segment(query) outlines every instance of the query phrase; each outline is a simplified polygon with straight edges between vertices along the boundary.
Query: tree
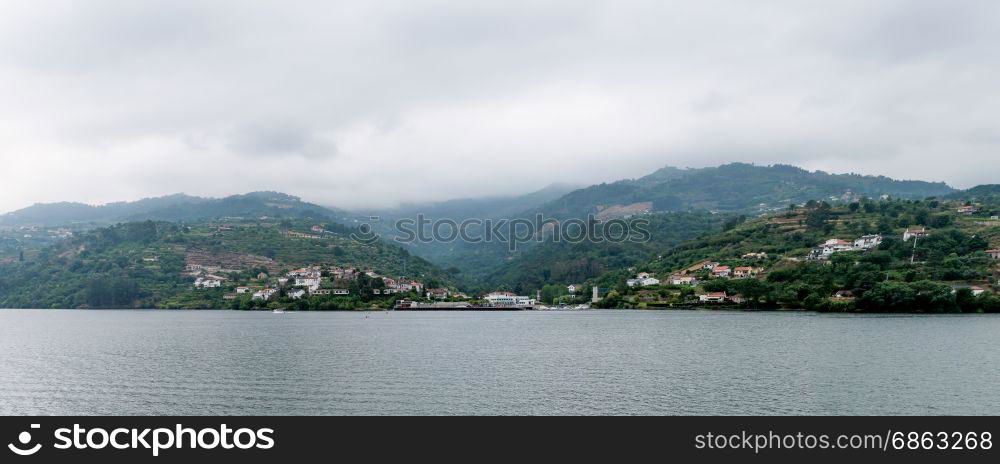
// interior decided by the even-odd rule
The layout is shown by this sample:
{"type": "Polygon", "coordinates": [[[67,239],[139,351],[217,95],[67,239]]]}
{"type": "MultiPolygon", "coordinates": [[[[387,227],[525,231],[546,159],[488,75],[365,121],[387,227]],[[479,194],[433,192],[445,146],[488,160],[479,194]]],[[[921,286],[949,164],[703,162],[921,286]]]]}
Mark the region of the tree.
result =
{"type": "Polygon", "coordinates": [[[829,204],[824,202],[814,209],[807,215],[806,222],[807,227],[811,230],[822,230],[831,216],[831,208],[829,204]]]}
{"type": "Polygon", "coordinates": [[[548,303],[554,303],[562,296],[568,293],[568,290],[564,287],[560,285],[547,285],[542,288],[541,295],[541,301],[548,303]]]}
{"type": "Polygon", "coordinates": [[[768,296],[773,290],[770,285],[763,281],[755,279],[743,279],[734,282],[733,289],[743,296],[746,300],[746,305],[752,308],[760,307],[760,300],[768,296]]]}
{"type": "Polygon", "coordinates": [[[726,221],[723,227],[723,230],[728,231],[733,229],[742,224],[746,222],[748,216],[742,215],[732,218],[726,221]]]}
{"type": "Polygon", "coordinates": [[[970,288],[959,288],[956,292],[955,296],[956,304],[961,312],[966,313],[974,313],[979,311],[979,305],[975,296],[970,288]]]}
{"type": "Polygon", "coordinates": [[[914,311],[920,308],[915,307],[917,293],[909,284],[900,282],[884,282],[878,284],[857,301],[858,308],[864,311],[871,312],[903,312],[914,311]]]}
{"type": "Polygon", "coordinates": [[[894,234],[895,228],[888,217],[882,215],[879,219],[877,227],[879,233],[885,235],[894,234]]]}
{"type": "Polygon", "coordinates": [[[949,226],[953,223],[953,219],[950,215],[943,214],[939,215],[936,215],[931,218],[928,224],[933,228],[941,229],[949,226]]]}
{"type": "Polygon", "coordinates": [[[940,313],[947,312],[957,312],[959,308],[956,303],[956,299],[952,292],[952,288],[945,284],[929,281],[921,281],[913,284],[912,287],[917,293],[916,298],[916,309],[928,312],[940,313]]]}

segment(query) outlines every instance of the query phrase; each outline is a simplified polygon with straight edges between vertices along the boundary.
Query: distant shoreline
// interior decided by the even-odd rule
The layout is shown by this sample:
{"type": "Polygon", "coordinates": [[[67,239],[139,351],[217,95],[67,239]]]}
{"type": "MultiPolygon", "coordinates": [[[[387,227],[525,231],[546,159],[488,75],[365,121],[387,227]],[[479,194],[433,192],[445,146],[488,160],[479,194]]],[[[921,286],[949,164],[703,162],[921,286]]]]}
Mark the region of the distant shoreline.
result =
{"type": "MultiPolygon", "coordinates": [[[[693,307],[655,308],[604,308],[582,309],[556,309],[509,311],[455,310],[420,310],[398,311],[381,308],[374,308],[335,310],[307,310],[301,311],[290,309],[284,310],[284,314],[295,313],[413,313],[544,313],[557,312],[561,313],[572,312],[576,313],[601,312],[665,312],[698,313],[784,313],[794,314],[809,313],[828,315],[839,315],[858,316],[873,315],[928,316],[956,316],[995,315],[995,313],[953,313],[909,312],[841,312],[819,311],[804,309],[751,309],[731,307],[693,307]]],[[[245,310],[210,308],[198,309],[182,308],[18,308],[0,308],[0,313],[7,311],[80,311],[103,312],[127,311],[144,312],[213,312],[258,313],[262,314],[273,313],[273,310],[245,310]]]]}

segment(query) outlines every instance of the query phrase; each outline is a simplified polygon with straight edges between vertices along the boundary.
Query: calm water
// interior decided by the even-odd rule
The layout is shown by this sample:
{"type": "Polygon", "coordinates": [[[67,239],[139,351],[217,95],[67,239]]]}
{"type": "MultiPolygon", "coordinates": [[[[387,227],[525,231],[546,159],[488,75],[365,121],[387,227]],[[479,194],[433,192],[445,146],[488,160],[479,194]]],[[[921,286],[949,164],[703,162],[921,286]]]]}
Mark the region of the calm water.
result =
{"type": "Polygon", "coordinates": [[[267,313],[152,311],[0,311],[0,414],[200,415],[289,414],[1000,414],[1000,316],[885,317],[699,312],[374,313],[305,313],[278,315],[267,313]]]}

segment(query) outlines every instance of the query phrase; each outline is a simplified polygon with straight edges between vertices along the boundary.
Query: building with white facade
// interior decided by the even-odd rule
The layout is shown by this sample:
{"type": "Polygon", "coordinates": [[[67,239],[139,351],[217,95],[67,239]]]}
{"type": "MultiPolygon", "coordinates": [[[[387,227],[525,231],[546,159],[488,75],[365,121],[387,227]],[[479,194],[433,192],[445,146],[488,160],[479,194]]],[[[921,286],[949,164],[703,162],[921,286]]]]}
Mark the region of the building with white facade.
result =
{"type": "Polygon", "coordinates": [[[877,247],[882,243],[883,239],[882,235],[866,235],[859,238],[854,241],[854,249],[865,250],[873,249],[877,247]]]}
{"type": "Polygon", "coordinates": [[[272,289],[268,288],[255,292],[252,297],[253,300],[261,300],[266,301],[270,299],[279,292],[277,289],[272,289]]]}
{"type": "Polygon", "coordinates": [[[913,230],[907,229],[904,233],[903,237],[903,241],[908,241],[912,238],[918,238],[916,239],[925,238],[930,235],[926,228],[922,228],[919,230],[913,230]]]}
{"type": "Polygon", "coordinates": [[[211,276],[207,276],[205,277],[200,277],[194,282],[195,288],[201,289],[216,288],[221,288],[224,279],[219,277],[211,276]]]}
{"type": "Polygon", "coordinates": [[[536,300],[532,298],[524,296],[518,296],[508,292],[497,292],[487,295],[485,299],[489,305],[500,307],[524,307],[533,306],[536,304],[536,300]]]}
{"type": "Polygon", "coordinates": [[[671,277],[670,283],[673,285],[686,286],[697,286],[699,282],[697,278],[692,276],[676,275],[671,277]]]}
{"type": "Polygon", "coordinates": [[[703,303],[725,303],[727,298],[727,294],[723,292],[717,293],[711,293],[699,296],[699,301],[703,303]]]}

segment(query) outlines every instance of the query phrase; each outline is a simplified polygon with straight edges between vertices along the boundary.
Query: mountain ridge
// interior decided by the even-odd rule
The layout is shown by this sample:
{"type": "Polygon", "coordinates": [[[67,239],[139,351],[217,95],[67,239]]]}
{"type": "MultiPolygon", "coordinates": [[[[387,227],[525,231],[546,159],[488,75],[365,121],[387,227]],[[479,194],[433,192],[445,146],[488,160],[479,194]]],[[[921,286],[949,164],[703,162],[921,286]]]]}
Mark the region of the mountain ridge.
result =
{"type": "Polygon", "coordinates": [[[803,203],[810,200],[826,200],[832,196],[875,197],[886,195],[914,199],[951,194],[957,190],[944,183],[893,179],[885,176],[870,176],[854,174],[832,174],[821,171],[810,171],[794,166],[778,164],[765,166],[742,163],[731,163],[715,167],[683,169],[668,166],[644,177],[594,185],[574,192],[541,207],[539,211],[559,219],[596,214],[610,205],[648,204],[649,212],[682,211],[696,209],[741,213],[759,212],[763,209],[779,210],[791,203],[803,203]]]}
{"type": "Polygon", "coordinates": [[[336,210],[305,202],[298,197],[279,192],[258,191],[219,198],[211,198],[191,196],[181,193],[132,201],[114,202],[102,205],[91,205],[75,202],[40,203],[15,211],[0,215],[0,225],[11,226],[43,226],[47,227],[80,224],[109,225],[114,223],[151,220],[159,220],[175,222],[197,221],[227,216],[275,214],[279,216],[286,216],[293,212],[296,217],[310,214],[318,218],[332,217],[342,213],[336,210]]]}

